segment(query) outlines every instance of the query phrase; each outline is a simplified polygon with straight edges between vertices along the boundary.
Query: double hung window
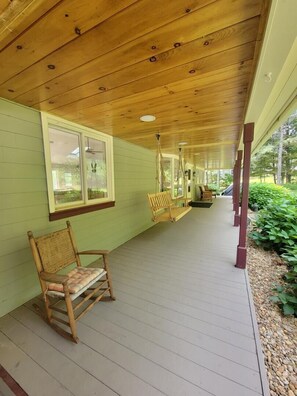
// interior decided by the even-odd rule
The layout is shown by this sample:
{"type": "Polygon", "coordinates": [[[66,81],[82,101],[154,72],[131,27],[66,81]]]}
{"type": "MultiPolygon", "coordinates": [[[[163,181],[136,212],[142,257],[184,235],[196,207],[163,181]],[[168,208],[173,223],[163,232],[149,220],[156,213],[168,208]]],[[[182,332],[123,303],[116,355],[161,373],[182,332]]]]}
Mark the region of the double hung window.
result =
{"type": "Polygon", "coordinates": [[[114,201],[113,159],[112,144],[112,137],[85,127],[56,118],[46,114],[42,114],[42,118],[46,164],[49,202],[50,213],[55,213],[59,211],[66,211],[74,208],[93,207],[97,204],[96,209],[107,207],[106,203],[114,201]]]}

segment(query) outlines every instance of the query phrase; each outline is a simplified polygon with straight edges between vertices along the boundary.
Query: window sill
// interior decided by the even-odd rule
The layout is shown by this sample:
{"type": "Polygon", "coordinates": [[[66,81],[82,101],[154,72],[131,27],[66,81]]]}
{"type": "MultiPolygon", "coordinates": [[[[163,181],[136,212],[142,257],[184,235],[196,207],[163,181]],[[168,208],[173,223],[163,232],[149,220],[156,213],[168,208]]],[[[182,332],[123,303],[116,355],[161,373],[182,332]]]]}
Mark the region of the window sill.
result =
{"type": "Polygon", "coordinates": [[[111,202],[107,202],[91,205],[87,205],[79,207],[62,210],[54,212],[49,214],[49,221],[53,221],[65,218],[95,211],[100,210],[107,208],[114,207],[115,205],[115,201],[109,201],[111,202]]]}

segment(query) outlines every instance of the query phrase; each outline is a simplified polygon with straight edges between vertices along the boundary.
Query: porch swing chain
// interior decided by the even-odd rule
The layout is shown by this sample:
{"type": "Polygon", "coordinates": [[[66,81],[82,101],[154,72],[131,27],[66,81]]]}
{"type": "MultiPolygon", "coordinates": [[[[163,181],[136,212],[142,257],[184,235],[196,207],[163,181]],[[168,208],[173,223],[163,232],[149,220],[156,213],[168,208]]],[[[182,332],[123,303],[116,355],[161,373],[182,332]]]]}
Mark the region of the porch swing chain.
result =
{"type": "Polygon", "coordinates": [[[179,151],[178,168],[176,175],[176,183],[177,189],[175,198],[176,200],[176,204],[180,197],[178,196],[180,183],[179,184],[180,178],[181,175],[183,181],[183,175],[184,177],[183,170],[182,155],[182,151],[181,147],[179,147],[179,151]]]}
{"type": "Polygon", "coordinates": [[[160,134],[156,134],[157,143],[156,162],[156,179],[155,177],[156,182],[155,193],[157,193],[159,189],[159,185],[161,193],[164,189],[164,181],[165,177],[163,163],[163,158],[161,148],[160,138],[160,134]]]}
{"type": "Polygon", "coordinates": [[[177,189],[176,202],[179,200],[184,199],[184,206],[188,206],[187,203],[187,193],[186,188],[187,190],[186,181],[185,172],[182,154],[182,149],[183,148],[179,147],[179,162],[178,171],[176,176],[177,178],[176,183],[177,181],[177,189]],[[180,184],[179,185],[180,175],[182,180],[181,186],[183,189],[183,193],[181,197],[178,197],[178,191],[180,184]]]}

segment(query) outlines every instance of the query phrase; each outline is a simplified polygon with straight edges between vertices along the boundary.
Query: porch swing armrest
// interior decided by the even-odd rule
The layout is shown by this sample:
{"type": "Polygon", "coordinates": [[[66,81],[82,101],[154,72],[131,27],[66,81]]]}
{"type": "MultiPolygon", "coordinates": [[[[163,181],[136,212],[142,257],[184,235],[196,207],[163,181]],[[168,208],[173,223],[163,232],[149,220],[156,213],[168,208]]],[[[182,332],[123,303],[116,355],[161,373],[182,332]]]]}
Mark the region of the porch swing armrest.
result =
{"type": "Polygon", "coordinates": [[[107,250],[86,250],[88,251],[84,251],[78,252],[78,255],[101,255],[105,256],[105,255],[109,254],[109,251],[107,250]]]}
{"type": "Polygon", "coordinates": [[[63,285],[66,284],[69,278],[67,275],[62,275],[53,273],[49,273],[44,271],[42,272],[40,272],[40,277],[43,281],[56,283],[63,284],[63,285]]]}

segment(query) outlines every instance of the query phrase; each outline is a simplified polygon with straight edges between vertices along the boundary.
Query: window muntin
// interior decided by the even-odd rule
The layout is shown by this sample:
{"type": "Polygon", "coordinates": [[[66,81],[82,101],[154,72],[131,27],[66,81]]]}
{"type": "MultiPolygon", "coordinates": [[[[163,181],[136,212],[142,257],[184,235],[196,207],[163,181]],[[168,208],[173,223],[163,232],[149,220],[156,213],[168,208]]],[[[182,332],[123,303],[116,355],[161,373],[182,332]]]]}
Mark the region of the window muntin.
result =
{"type": "Polygon", "coordinates": [[[87,177],[86,180],[87,186],[88,200],[93,200],[102,198],[106,198],[108,194],[107,174],[106,159],[106,143],[93,138],[85,137],[85,149],[86,169],[86,173],[87,177]]]}
{"type": "Polygon", "coordinates": [[[112,137],[84,127],[60,119],[46,114],[42,114],[47,176],[50,213],[55,213],[56,211],[114,201],[113,159],[112,146],[112,137]]]}

